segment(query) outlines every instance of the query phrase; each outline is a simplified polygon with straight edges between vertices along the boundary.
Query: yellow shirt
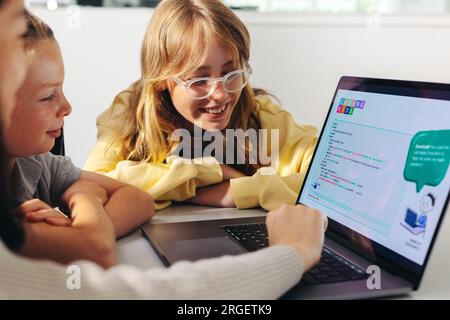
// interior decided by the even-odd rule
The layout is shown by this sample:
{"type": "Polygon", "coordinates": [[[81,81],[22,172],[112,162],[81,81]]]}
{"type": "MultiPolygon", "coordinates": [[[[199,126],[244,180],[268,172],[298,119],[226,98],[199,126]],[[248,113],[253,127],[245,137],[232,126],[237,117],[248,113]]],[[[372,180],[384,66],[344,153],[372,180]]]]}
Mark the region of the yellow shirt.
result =
{"type": "MultiPolygon", "coordinates": [[[[173,156],[168,156],[165,163],[145,163],[126,160],[119,154],[119,150],[107,147],[115,132],[122,124],[128,107],[131,90],[125,90],[116,97],[112,106],[100,115],[97,119],[98,139],[86,162],[84,169],[100,173],[135,186],[151,194],[156,201],[157,209],[162,209],[170,205],[172,201],[184,201],[196,195],[196,188],[221,182],[223,178],[221,168],[217,160],[212,157],[196,158],[191,161],[173,156]]],[[[300,126],[296,124],[291,115],[276,104],[268,96],[258,96],[259,103],[256,112],[262,129],[279,129],[279,160],[275,168],[276,173],[267,176],[267,168],[260,169],[254,175],[230,180],[231,192],[237,207],[241,209],[260,206],[267,210],[273,210],[283,203],[294,204],[317,141],[317,128],[310,126],[300,126]]]]}

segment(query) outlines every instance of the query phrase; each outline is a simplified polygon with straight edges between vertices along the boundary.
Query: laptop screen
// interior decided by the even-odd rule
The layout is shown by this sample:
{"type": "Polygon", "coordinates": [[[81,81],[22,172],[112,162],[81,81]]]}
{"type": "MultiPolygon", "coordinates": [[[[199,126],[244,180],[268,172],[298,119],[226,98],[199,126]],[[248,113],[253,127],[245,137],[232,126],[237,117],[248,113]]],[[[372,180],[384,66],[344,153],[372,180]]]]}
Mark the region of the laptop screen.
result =
{"type": "Polygon", "coordinates": [[[305,181],[297,202],[318,209],[329,217],[331,227],[376,257],[386,258],[416,274],[421,273],[448,201],[450,182],[450,173],[448,169],[450,157],[450,85],[342,77],[336,92],[305,181]]]}

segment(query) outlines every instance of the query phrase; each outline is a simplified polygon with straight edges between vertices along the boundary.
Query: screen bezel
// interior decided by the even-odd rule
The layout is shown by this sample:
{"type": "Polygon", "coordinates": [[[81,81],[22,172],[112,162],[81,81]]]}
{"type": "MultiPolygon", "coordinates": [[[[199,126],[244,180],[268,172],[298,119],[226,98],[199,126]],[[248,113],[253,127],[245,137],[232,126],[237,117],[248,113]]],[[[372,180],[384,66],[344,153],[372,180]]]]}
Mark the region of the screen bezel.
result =
{"type": "MultiPolygon", "coordinates": [[[[423,265],[419,265],[403,256],[333,220],[329,218],[329,224],[326,236],[334,240],[393,274],[398,275],[412,284],[414,291],[418,289],[425,270],[433,247],[447,209],[450,196],[450,188],[446,200],[426,255],[423,265]],[[353,242],[350,237],[350,233],[356,233],[366,241],[369,241],[373,249],[373,252],[369,252],[353,242]]],[[[334,94],[311,160],[312,165],[317,155],[317,151],[330,116],[338,91],[342,89],[346,90],[406,96],[450,101],[450,84],[382,79],[343,76],[340,80],[334,94]]],[[[307,171],[296,202],[298,204],[304,204],[299,201],[305,188],[304,187],[311,168],[310,165],[307,171]]]]}

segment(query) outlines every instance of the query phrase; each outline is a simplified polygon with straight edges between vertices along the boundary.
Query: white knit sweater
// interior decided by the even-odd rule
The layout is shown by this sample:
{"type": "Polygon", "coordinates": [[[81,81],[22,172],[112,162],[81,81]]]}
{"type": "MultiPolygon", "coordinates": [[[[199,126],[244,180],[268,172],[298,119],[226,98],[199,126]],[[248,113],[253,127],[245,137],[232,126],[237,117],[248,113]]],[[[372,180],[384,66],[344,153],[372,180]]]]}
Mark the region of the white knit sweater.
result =
{"type": "Polygon", "coordinates": [[[168,268],[155,268],[143,270],[131,266],[121,265],[105,270],[93,263],[85,261],[76,262],[72,264],[78,266],[73,269],[52,262],[27,259],[11,253],[0,240],[0,299],[7,299],[276,299],[299,281],[302,275],[302,265],[294,249],[289,246],[275,246],[239,256],[228,256],[195,262],[179,262],[168,268]],[[80,281],[75,280],[79,274],[80,281]]]}

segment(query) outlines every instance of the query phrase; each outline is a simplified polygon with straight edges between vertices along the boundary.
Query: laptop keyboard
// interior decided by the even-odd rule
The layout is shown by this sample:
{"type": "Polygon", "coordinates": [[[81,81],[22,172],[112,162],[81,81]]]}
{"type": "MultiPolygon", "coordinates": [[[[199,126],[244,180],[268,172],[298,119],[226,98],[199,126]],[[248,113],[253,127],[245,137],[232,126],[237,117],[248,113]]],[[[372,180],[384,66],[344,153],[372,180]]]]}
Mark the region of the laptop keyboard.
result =
{"type": "Polygon", "coordinates": [[[269,246],[267,230],[265,223],[254,223],[250,224],[230,225],[220,226],[224,230],[235,239],[246,249],[250,252],[269,246]]]}
{"type": "MultiPolygon", "coordinates": [[[[369,276],[362,269],[354,265],[324,246],[321,259],[318,264],[303,275],[302,282],[308,285],[355,281],[366,279],[369,276]]],[[[220,227],[236,240],[246,249],[250,252],[269,246],[267,229],[265,223],[253,223],[251,224],[227,225],[220,227]]]]}

